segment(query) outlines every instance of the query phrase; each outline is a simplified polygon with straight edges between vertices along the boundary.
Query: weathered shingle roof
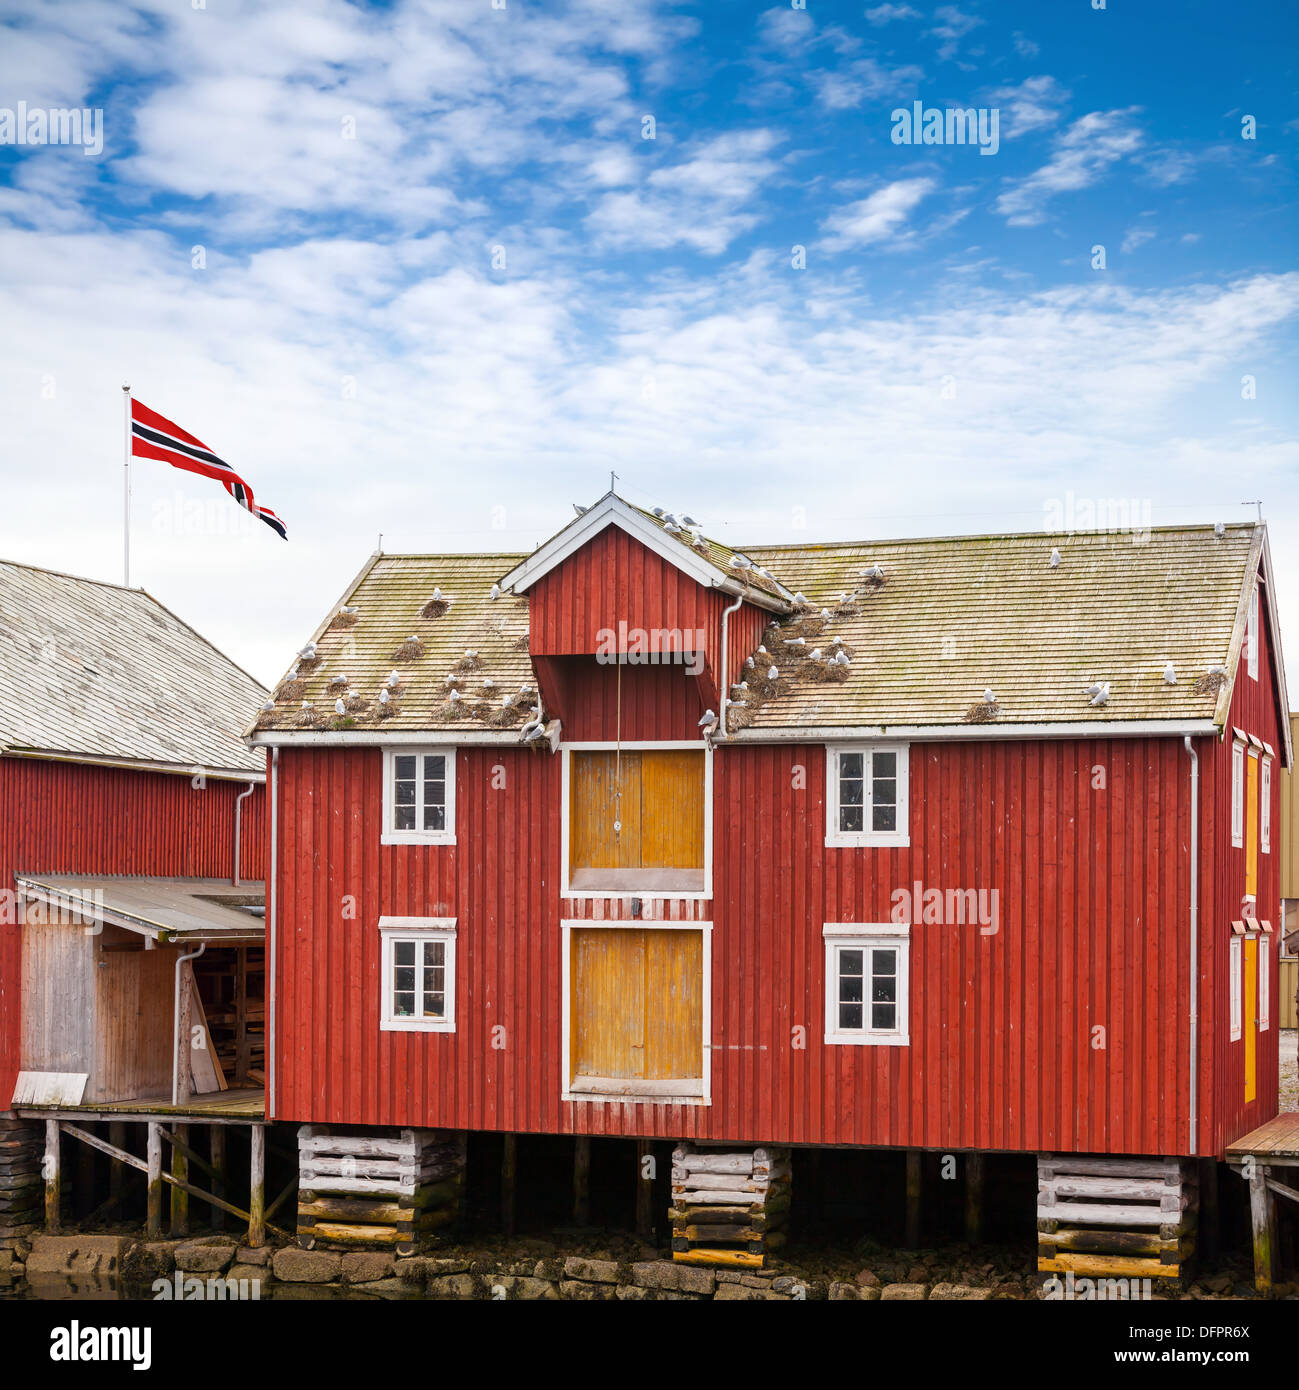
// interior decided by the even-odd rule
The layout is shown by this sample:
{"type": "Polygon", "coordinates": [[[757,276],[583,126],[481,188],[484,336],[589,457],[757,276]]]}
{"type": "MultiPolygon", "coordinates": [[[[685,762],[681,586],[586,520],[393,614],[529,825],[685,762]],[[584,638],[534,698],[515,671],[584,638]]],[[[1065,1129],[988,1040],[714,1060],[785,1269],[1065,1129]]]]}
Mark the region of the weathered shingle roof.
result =
{"type": "Polygon", "coordinates": [[[9,562],[0,562],[0,748],[9,752],[38,752],[74,760],[127,762],[222,771],[264,772],[265,757],[242,742],[240,731],[266,695],[262,686],[146,592],[9,562]]]}
{"type": "MultiPolygon", "coordinates": [[[[787,593],[802,592],[811,606],[769,630],[770,659],[756,661],[747,701],[733,710],[732,732],[973,725],[1114,724],[1224,719],[1240,648],[1248,583],[1262,555],[1264,528],[1232,524],[1219,537],[1211,526],[1160,528],[1134,534],[1027,534],[743,548],[787,593]],[[807,658],[819,646],[828,655],[837,636],[852,663],[831,673],[807,658]],[[1110,684],[1109,702],[1093,706],[1085,689],[1096,681],[1110,684]],[[781,671],[773,686],[761,679],[769,663],[781,671]],[[791,632],[807,635],[802,648],[785,644],[791,632]],[[1226,678],[1206,679],[1213,666],[1227,667],[1226,678]],[[883,567],[883,583],[866,575],[874,564],[883,567]],[[983,707],[986,688],[995,692],[995,707],[983,707]],[[1053,548],[1062,554],[1058,568],[1049,564],[1053,548]],[[1178,681],[1163,678],[1171,661],[1178,681]]],[[[490,598],[492,583],[528,557],[497,555],[377,556],[344,597],[355,616],[333,612],[316,634],[317,657],[277,689],[275,712],[258,720],[258,730],[516,730],[530,714],[536,685],[526,648],[527,596],[490,598]],[[402,677],[388,706],[380,707],[377,696],[394,667],[402,677]],[[438,616],[420,616],[436,587],[448,605],[438,616]],[[461,700],[448,700],[452,673],[461,700]],[[346,712],[334,713],[341,693],[346,712]]]]}
{"type": "Polygon", "coordinates": [[[773,597],[789,600],[793,593],[781,584],[778,575],[759,573],[751,567],[739,568],[731,562],[737,557],[754,560],[755,556],[748,551],[737,551],[703,534],[702,530],[668,529],[668,514],[656,515],[652,509],[633,508],[660,529],[666,537],[706,560],[722,575],[732,580],[739,580],[773,597]],[[701,537],[697,545],[694,540],[695,533],[701,537]]]}
{"type": "Polygon", "coordinates": [[[299,677],[281,681],[275,690],[276,710],[257,719],[257,729],[391,730],[511,728],[521,726],[530,715],[537,689],[527,649],[528,598],[503,594],[493,601],[490,590],[502,574],[525,556],[481,554],[452,556],[382,555],[374,557],[315,634],[316,658],[294,662],[299,677]],[[386,680],[396,669],[400,684],[390,688],[386,680]],[[344,699],[345,714],[334,712],[337,699],[344,699]],[[389,704],[379,703],[382,690],[390,691],[389,704]],[[342,614],[341,607],[356,608],[355,614],[342,614]],[[453,688],[461,699],[449,699],[453,688]]]}
{"type": "Polygon", "coordinates": [[[1197,682],[1213,664],[1228,665],[1240,605],[1258,555],[1254,525],[1231,525],[1218,537],[1211,526],[1159,528],[1136,534],[1027,534],[786,547],[753,547],[748,553],[806,596],[815,612],[828,605],[833,615],[820,632],[809,633],[808,649],[839,635],[851,651],[852,663],[841,684],[815,681],[807,664],[780,680],[768,699],[753,699],[739,721],[756,727],[946,725],[978,721],[1004,724],[1209,719],[1215,715],[1221,682],[1197,682]],[[1097,681],[1111,684],[1109,702],[1094,707],[1084,690],[1097,681]],[[875,563],[883,567],[884,583],[877,588],[862,578],[875,563]],[[996,698],[996,710],[977,709],[989,687],[996,698]],[[1177,674],[1176,685],[1163,679],[1169,661],[1177,674]],[[839,616],[844,591],[857,596],[839,616]],[[1057,569],[1049,565],[1053,548],[1062,556],[1057,569]]]}

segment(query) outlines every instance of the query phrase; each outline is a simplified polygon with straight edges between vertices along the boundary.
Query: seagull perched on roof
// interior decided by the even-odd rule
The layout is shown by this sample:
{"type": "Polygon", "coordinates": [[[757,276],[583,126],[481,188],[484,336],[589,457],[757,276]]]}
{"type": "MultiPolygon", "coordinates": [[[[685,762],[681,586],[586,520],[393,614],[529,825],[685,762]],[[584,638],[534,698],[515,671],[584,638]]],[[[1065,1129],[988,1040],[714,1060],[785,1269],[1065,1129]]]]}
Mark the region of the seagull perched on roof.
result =
{"type": "Polygon", "coordinates": [[[502,592],[498,583],[493,583],[490,590],[489,598],[494,601],[500,599],[502,592]]]}
{"type": "Polygon", "coordinates": [[[747,681],[733,683],[731,688],[732,692],[737,691],[742,691],[747,693],[749,687],[747,681]]]}
{"type": "Polygon", "coordinates": [[[983,695],[983,700],[985,704],[992,705],[997,703],[995,695],[991,688],[985,688],[983,695]]]}
{"type": "Polygon", "coordinates": [[[744,665],[746,670],[754,669],[755,663],[753,656],[746,658],[744,665]]]}
{"type": "Polygon", "coordinates": [[[651,510],[653,515],[661,519],[665,516],[665,512],[663,508],[655,506],[651,510]]]}
{"type": "Polygon", "coordinates": [[[529,737],[532,732],[543,729],[543,722],[541,718],[541,712],[539,707],[534,706],[532,710],[532,717],[524,723],[520,730],[524,738],[529,737]]]}
{"type": "Polygon", "coordinates": [[[540,722],[536,722],[533,727],[524,726],[526,732],[523,733],[523,739],[530,742],[539,739],[545,735],[545,728],[540,722]]]}
{"type": "Polygon", "coordinates": [[[467,649],[464,654],[466,660],[474,660],[477,658],[478,654],[476,650],[467,649]]]}
{"type": "Polygon", "coordinates": [[[1170,661],[1166,665],[1163,672],[1163,677],[1166,682],[1170,684],[1175,684],[1177,680],[1174,663],[1170,661]]]}
{"type": "Polygon", "coordinates": [[[852,664],[846,652],[842,650],[838,650],[833,660],[833,664],[843,667],[848,667],[852,664]]]}
{"type": "Polygon", "coordinates": [[[1060,566],[1062,558],[1061,554],[1058,548],[1053,548],[1050,555],[1049,560],[1050,568],[1054,570],[1060,566]]]}
{"type": "Polygon", "coordinates": [[[453,688],[449,693],[448,698],[449,702],[454,704],[460,702],[462,698],[459,691],[453,688]]]}
{"type": "Polygon", "coordinates": [[[671,518],[667,518],[664,522],[664,530],[671,534],[680,534],[684,529],[671,518]]]}
{"type": "Polygon", "coordinates": [[[441,600],[445,597],[439,587],[435,586],[432,596],[432,600],[441,600]]]}
{"type": "Polygon", "coordinates": [[[865,572],[865,577],[874,582],[882,582],[885,576],[883,567],[879,563],[875,563],[865,572]]]}
{"type": "Polygon", "coordinates": [[[1210,665],[1207,669],[1207,674],[1211,676],[1214,675],[1226,675],[1227,669],[1225,665],[1218,663],[1210,665]]]}
{"type": "Polygon", "coordinates": [[[330,684],[333,685],[346,685],[348,682],[345,674],[340,673],[332,678],[330,684]]]}
{"type": "Polygon", "coordinates": [[[801,636],[794,638],[788,638],[784,639],[785,645],[796,646],[806,646],[806,639],[801,636]]]}
{"type": "Polygon", "coordinates": [[[834,636],[829,639],[831,645],[837,648],[843,646],[843,639],[838,636],[834,636]]]}
{"type": "Polygon", "coordinates": [[[778,668],[774,665],[772,665],[767,672],[767,678],[771,681],[776,681],[779,677],[779,673],[778,668]]]}
{"type": "Polygon", "coordinates": [[[768,655],[767,649],[764,644],[760,644],[756,650],[758,654],[768,655]]]}
{"type": "Polygon", "coordinates": [[[812,650],[809,654],[809,661],[820,661],[822,658],[822,653],[821,648],[817,647],[812,650]]]}
{"type": "Polygon", "coordinates": [[[343,699],[340,698],[335,701],[334,710],[337,715],[343,715],[345,712],[345,705],[343,699]]]}
{"type": "Polygon", "coordinates": [[[1106,704],[1109,698],[1111,686],[1108,682],[1095,682],[1086,689],[1084,693],[1090,697],[1089,703],[1093,706],[1100,706],[1106,704]]]}
{"type": "Polygon", "coordinates": [[[455,685],[461,678],[456,673],[452,672],[447,675],[444,683],[449,686],[455,685]]]}
{"type": "Polygon", "coordinates": [[[507,709],[513,706],[513,695],[507,694],[502,698],[501,709],[507,709]]]}
{"type": "Polygon", "coordinates": [[[382,706],[386,705],[390,702],[389,691],[385,688],[381,688],[378,698],[378,703],[382,706]]]}
{"type": "Polygon", "coordinates": [[[483,679],[483,687],[486,691],[495,687],[495,680],[489,677],[483,679]]]}
{"type": "Polygon", "coordinates": [[[340,614],[351,616],[357,614],[359,611],[359,606],[354,606],[342,605],[339,610],[340,614]]]}
{"type": "Polygon", "coordinates": [[[394,689],[400,682],[400,676],[397,670],[393,669],[390,673],[387,679],[387,686],[394,689]]]}
{"type": "Polygon", "coordinates": [[[708,550],[709,546],[708,542],[700,531],[694,530],[692,533],[692,546],[701,550],[708,550]]]}
{"type": "Polygon", "coordinates": [[[800,591],[795,593],[793,601],[796,606],[804,607],[808,606],[808,602],[806,598],[800,591]]]}
{"type": "Polygon", "coordinates": [[[298,679],[299,675],[299,667],[295,664],[293,668],[288,672],[285,678],[286,681],[294,681],[298,679]]]}
{"type": "Polygon", "coordinates": [[[823,607],[820,612],[820,616],[823,621],[827,622],[831,619],[832,615],[828,608],[823,607]]]}
{"type": "Polygon", "coordinates": [[[682,524],[687,527],[694,528],[700,527],[700,523],[687,514],[682,514],[680,519],[682,524]]]}
{"type": "Polygon", "coordinates": [[[1225,526],[1223,522],[1219,521],[1214,524],[1214,535],[1221,538],[1225,533],[1225,526]]]}
{"type": "Polygon", "coordinates": [[[703,717],[698,722],[698,726],[706,732],[712,729],[717,724],[717,714],[711,709],[707,709],[703,717]]]}
{"type": "Polygon", "coordinates": [[[728,563],[730,567],[740,570],[747,568],[746,561],[737,553],[733,553],[730,557],[728,563]]]}
{"type": "Polygon", "coordinates": [[[307,699],[303,699],[301,703],[301,709],[304,711],[311,709],[311,701],[307,699]]]}
{"type": "Polygon", "coordinates": [[[588,509],[580,504],[572,504],[575,512],[576,516],[580,517],[585,514],[588,509]]]}
{"type": "Polygon", "coordinates": [[[275,709],[275,703],[273,699],[268,699],[261,707],[261,712],[269,712],[275,709]]]}
{"type": "Polygon", "coordinates": [[[305,660],[314,660],[316,653],[316,646],[315,642],[309,642],[299,651],[299,656],[305,660]]]}

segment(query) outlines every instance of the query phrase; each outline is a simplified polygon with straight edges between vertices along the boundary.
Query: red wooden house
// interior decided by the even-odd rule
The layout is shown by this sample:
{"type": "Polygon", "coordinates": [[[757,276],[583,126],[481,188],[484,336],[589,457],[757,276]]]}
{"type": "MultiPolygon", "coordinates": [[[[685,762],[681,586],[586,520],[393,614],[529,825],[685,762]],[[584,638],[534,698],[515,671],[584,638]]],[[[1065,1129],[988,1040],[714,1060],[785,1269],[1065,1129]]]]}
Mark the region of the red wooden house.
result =
{"type": "MultiPolygon", "coordinates": [[[[1278,772],[1292,756],[1266,529],[1261,525],[763,547],[736,553],[706,538],[689,518],[641,511],[611,493],[530,555],[374,556],[312,639],[251,736],[272,751],[270,936],[275,970],[268,1107],[276,1120],[682,1140],[685,1169],[692,1146],[837,1145],[1126,1158],[1132,1192],[1167,1183],[1140,1248],[1176,1268],[1181,1213],[1195,1205],[1191,1157],[1214,1156],[1277,1112],[1276,986],[1278,772]]],[[[1044,1223],[1063,1261],[1088,1175],[1043,1159],[1044,1223]]]]}
{"type": "MultiPolygon", "coordinates": [[[[0,823],[0,1127],[39,1117],[49,1123],[46,1174],[57,1171],[60,1125],[149,1124],[151,1169],[159,1162],[160,1115],[188,1124],[200,1091],[217,1114],[198,1122],[262,1126],[256,975],[264,941],[265,754],[249,748],[239,734],[267,694],[254,680],[147,593],[22,565],[0,562],[0,784],[5,812],[0,823]],[[204,1046],[191,1052],[188,1028],[202,1024],[204,1046]]],[[[0,1190],[0,1238],[13,1238],[31,1215],[19,1199],[0,1190]]],[[[47,1215],[57,1230],[58,1192],[47,1215]]],[[[123,1129],[118,1147],[133,1143],[123,1129]]]]}

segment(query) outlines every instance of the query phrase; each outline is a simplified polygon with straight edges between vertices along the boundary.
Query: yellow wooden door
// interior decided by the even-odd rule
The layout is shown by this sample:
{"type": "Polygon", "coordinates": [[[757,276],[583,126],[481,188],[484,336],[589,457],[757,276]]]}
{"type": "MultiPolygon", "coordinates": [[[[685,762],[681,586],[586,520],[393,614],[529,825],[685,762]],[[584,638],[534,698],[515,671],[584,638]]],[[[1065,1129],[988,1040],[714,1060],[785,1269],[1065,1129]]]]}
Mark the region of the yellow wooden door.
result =
{"type": "Polygon", "coordinates": [[[701,869],[704,863],[704,753],[693,750],[642,751],[641,758],[641,864],[647,868],[701,869]]]}
{"type": "Polygon", "coordinates": [[[692,1080],[702,1077],[703,959],[702,932],[690,929],[657,929],[634,927],[573,928],[570,945],[570,1081],[583,1077],[623,1080],[692,1080]]]}
{"type": "Polygon", "coordinates": [[[1243,1022],[1245,1049],[1245,1080],[1244,1099],[1246,1103],[1253,1101],[1256,1095],[1256,1054],[1258,1010],[1257,983],[1257,957],[1258,943],[1256,937],[1246,936],[1243,948],[1244,994],[1243,1022]]]}
{"type": "Polygon", "coordinates": [[[639,753],[594,752],[573,752],[570,767],[570,868],[639,868],[641,863],[641,757],[639,753]]]}
{"type": "Polygon", "coordinates": [[[1247,776],[1246,781],[1246,880],[1245,893],[1251,896],[1257,896],[1259,809],[1259,759],[1251,748],[1246,757],[1247,776]]]}

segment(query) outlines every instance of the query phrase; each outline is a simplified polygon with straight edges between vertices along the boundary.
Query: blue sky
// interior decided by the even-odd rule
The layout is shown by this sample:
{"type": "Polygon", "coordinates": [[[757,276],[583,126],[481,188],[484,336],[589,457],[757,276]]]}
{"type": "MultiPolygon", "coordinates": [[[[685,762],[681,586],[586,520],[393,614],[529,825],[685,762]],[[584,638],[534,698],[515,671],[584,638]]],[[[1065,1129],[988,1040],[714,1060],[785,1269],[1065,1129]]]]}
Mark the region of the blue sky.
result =
{"type": "Polygon", "coordinates": [[[134,467],[133,577],[269,681],[383,536],[386,549],[527,549],[605,489],[612,468],[633,500],[688,510],[729,543],[1035,529],[1065,500],[1124,501],[1154,524],[1246,518],[1243,500],[1262,497],[1273,534],[1284,620],[1299,609],[1299,428],[1293,392],[1299,278],[1295,268],[1296,8],[1267,2],[1242,15],[1208,0],[1011,3],[790,4],[449,0],[379,4],[62,0],[58,5],[0,4],[0,109],[83,106],[103,109],[104,149],[0,146],[0,399],[7,424],[0,446],[10,505],[0,519],[0,555],[120,579],[121,382],[221,452],[290,526],[288,545],[237,512],[216,487],[143,461],[134,467]],[[892,112],[913,104],[998,112],[998,148],[894,143],[892,112]]]}

